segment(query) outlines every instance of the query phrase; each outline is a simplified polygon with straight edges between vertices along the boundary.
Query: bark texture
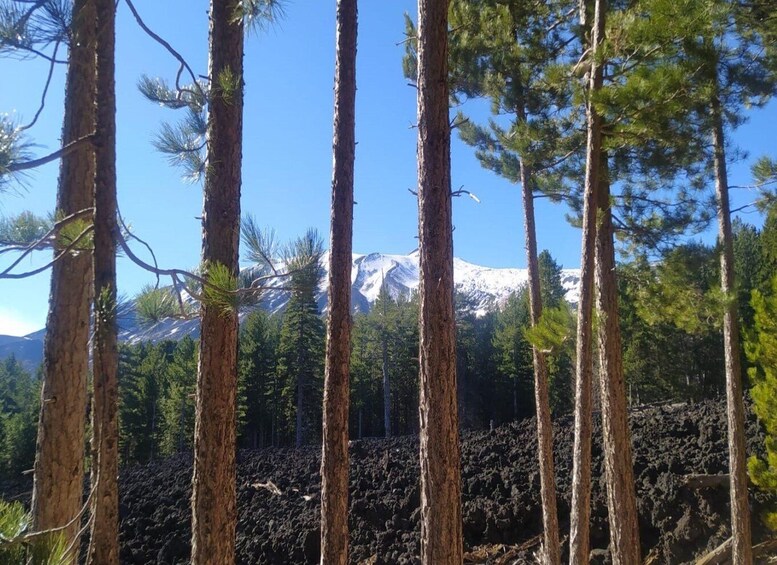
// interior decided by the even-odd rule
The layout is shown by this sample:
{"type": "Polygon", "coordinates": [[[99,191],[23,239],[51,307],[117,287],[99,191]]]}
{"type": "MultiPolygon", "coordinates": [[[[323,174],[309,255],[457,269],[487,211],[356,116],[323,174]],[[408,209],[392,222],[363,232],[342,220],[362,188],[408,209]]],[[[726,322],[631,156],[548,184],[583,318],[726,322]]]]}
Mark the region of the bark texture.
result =
{"type": "Polygon", "coordinates": [[[333,169],[328,295],[329,310],[327,332],[323,416],[323,441],[321,471],[322,483],[321,506],[321,564],[346,565],[348,561],[348,487],[349,467],[348,444],[350,347],[352,322],[351,317],[351,287],[355,137],[355,125],[357,6],[357,0],[337,0],[337,17],[333,157],[333,169]]]}
{"type": "MultiPolygon", "coordinates": [[[[236,411],[238,320],[236,308],[206,300],[201,306],[201,336],[197,384],[192,509],[192,563],[199,565],[213,564],[228,565],[234,562],[236,515],[235,455],[236,451],[236,411]]],[[[243,37],[242,6],[239,0],[212,0],[210,7],[210,51],[209,74],[211,82],[208,119],[207,160],[204,187],[202,258],[207,270],[219,265],[237,277],[238,271],[243,109],[243,37]]]]}
{"type": "Polygon", "coordinates": [[[117,303],[116,268],[117,202],[116,185],[116,114],[115,91],[115,4],[113,0],[95,0],[98,25],[97,50],[97,135],[95,151],[96,166],[94,199],[95,205],[94,232],[94,304],[92,448],[92,524],[88,563],[99,565],[118,564],[119,555],[118,532],[118,357],[116,311],[117,303]]]}
{"type": "MultiPolygon", "coordinates": [[[[92,278],[92,256],[85,250],[64,256],[53,265],[44,353],[44,373],[37,441],[32,502],[33,529],[37,531],[70,525],[63,532],[69,546],[72,542],[72,561],[78,560],[79,543],[73,539],[80,529],[80,523],[75,519],[83,505],[84,444],[87,398],[88,350],[92,278]]],[[[68,59],[62,141],[64,145],[94,132],[95,58],[95,13],[92,1],[76,0],[73,7],[72,39],[68,59]]],[[[62,158],[59,177],[56,211],[64,216],[93,207],[94,157],[92,144],[84,144],[62,158]]],[[[64,248],[61,242],[55,245],[55,256],[64,248]]]]}
{"type": "MultiPolygon", "coordinates": [[[[573,477],[570,525],[570,564],[583,565],[589,563],[590,541],[591,454],[592,419],[593,341],[593,309],[597,202],[599,189],[602,139],[602,119],[590,101],[590,94],[601,88],[603,83],[603,67],[596,61],[596,54],[603,40],[605,7],[601,0],[595,3],[591,40],[593,54],[591,58],[592,64],[589,74],[589,101],[587,107],[587,136],[582,237],[580,295],[578,306],[576,338],[575,395],[575,433],[573,457],[573,477]]],[[[585,14],[588,2],[582,1],[581,6],[581,24],[585,30],[585,14]]]]}
{"type": "MultiPolygon", "coordinates": [[[[555,477],[553,454],[553,436],[548,387],[548,366],[545,354],[536,347],[532,347],[535,382],[535,398],[537,418],[538,449],[541,493],[543,512],[544,542],[544,560],[547,565],[557,565],[560,561],[560,550],[555,477]]],[[[539,323],[542,312],[541,285],[538,262],[532,176],[528,166],[521,160],[520,169],[525,228],[531,325],[535,326],[539,323]]]]}
{"type": "Polygon", "coordinates": [[[420,424],[421,512],[421,558],[424,563],[437,565],[461,563],[463,558],[460,483],[460,453],[457,402],[453,267],[452,216],[450,164],[450,132],[448,102],[448,0],[420,0],[418,6],[418,185],[420,260],[420,350],[419,354],[420,382],[419,408],[420,424]]]}
{"type": "Polygon", "coordinates": [[[723,329],[727,406],[730,485],[732,544],[733,564],[748,565],[753,561],[751,541],[751,528],[748,498],[748,480],[746,460],[744,413],[737,304],[734,298],[736,293],[734,269],[733,237],[730,210],[722,108],[716,92],[710,106],[713,129],[712,133],[718,225],[719,231],[718,237],[721,248],[720,262],[721,270],[721,291],[726,298],[723,316],[723,329]]]}
{"type": "Polygon", "coordinates": [[[622,348],[618,308],[618,294],[613,236],[614,232],[610,202],[610,193],[607,169],[607,155],[603,152],[600,164],[601,177],[598,198],[598,222],[596,238],[596,272],[599,358],[600,364],[601,405],[604,459],[606,477],[612,560],[615,565],[628,565],[641,562],[638,520],[632,458],[632,450],[628,419],[628,409],[622,359],[622,348]]]}

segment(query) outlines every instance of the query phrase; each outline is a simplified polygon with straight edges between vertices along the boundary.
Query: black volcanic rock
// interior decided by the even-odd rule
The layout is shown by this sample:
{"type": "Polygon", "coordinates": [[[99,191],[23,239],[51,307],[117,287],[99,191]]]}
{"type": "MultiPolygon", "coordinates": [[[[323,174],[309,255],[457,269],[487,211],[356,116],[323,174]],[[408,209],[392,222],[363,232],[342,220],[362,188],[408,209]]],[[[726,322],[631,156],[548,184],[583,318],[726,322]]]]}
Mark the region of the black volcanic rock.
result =
{"type": "MultiPolygon", "coordinates": [[[[725,473],[727,465],[724,405],[716,401],[694,405],[673,405],[649,408],[632,413],[635,473],[643,555],[656,557],[654,563],[676,564],[686,562],[723,541],[728,536],[729,499],[726,489],[690,489],[682,485],[681,476],[691,473],[725,473]]],[[[239,452],[237,563],[318,563],[319,539],[320,449],[301,449],[269,449],[239,452]],[[281,491],[280,495],[263,486],[270,480],[281,491]]],[[[534,421],[499,426],[492,432],[464,433],[462,444],[462,490],[464,542],[467,550],[498,544],[516,546],[539,535],[542,528],[534,421]]],[[[419,474],[417,437],[401,437],[388,440],[370,439],[352,442],[350,486],[351,563],[419,563],[419,474]]],[[[121,471],[121,561],[126,564],[187,563],[189,553],[191,456],[180,456],[121,471]]],[[[607,562],[608,528],[600,442],[594,444],[591,534],[592,563],[607,562]]],[[[556,422],[555,441],[562,538],[567,530],[571,484],[572,420],[568,416],[556,422]]],[[[756,536],[765,535],[756,515],[770,499],[755,491],[751,496],[756,536]]],[[[752,419],[748,428],[751,451],[763,444],[763,433],[752,419]]],[[[535,547],[514,551],[515,563],[533,563],[535,547]]]]}

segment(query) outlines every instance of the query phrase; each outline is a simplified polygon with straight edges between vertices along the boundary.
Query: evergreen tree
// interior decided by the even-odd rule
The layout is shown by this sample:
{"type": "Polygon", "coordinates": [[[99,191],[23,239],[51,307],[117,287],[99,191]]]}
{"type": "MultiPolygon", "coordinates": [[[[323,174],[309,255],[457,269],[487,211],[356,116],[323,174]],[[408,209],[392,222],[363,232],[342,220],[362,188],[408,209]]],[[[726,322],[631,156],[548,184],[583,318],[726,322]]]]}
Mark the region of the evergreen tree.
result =
{"type": "MultiPolygon", "coordinates": [[[[753,384],[752,393],[755,411],[766,432],[765,450],[766,454],[765,460],[752,455],[748,462],[749,474],[755,484],[762,488],[772,490],[777,489],[777,275],[772,280],[771,292],[765,294],[755,289],[752,296],[752,304],[754,312],[754,326],[748,333],[746,339],[746,348],[748,359],[755,365],[748,371],[753,384]]],[[[777,529],[777,512],[771,511],[763,517],[771,529],[777,529]]]]}
{"type": "Polygon", "coordinates": [[[116,162],[115,36],[116,6],[114,0],[94,0],[97,24],[96,69],[96,129],[94,199],[94,250],[93,254],[94,286],[94,332],[92,354],[93,392],[92,403],[91,478],[94,495],[91,506],[91,533],[87,560],[88,564],[113,565],[119,563],[119,517],[118,470],[119,459],[118,402],[118,295],[116,273],[116,248],[118,236],[116,162]]]}
{"type": "Polygon", "coordinates": [[[278,346],[279,330],[274,318],[270,318],[266,312],[258,310],[249,314],[243,322],[240,335],[238,392],[238,435],[241,445],[255,449],[273,443],[272,430],[274,412],[277,408],[273,403],[272,388],[276,377],[275,370],[277,365],[276,350],[278,346]]]}
{"type": "Polygon", "coordinates": [[[22,472],[31,469],[35,458],[35,445],[40,395],[40,380],[25,371],[13,355],[0,362],[0,465],[3,477],[16,480],[20,478],[22,472]]]}
{"type": "Polygon", "coordinates": [[[165,456],[191,449],[194,443],[195,403],[195,393],[197,372],[198,344],[188,336],[178,342],[173,352],[165,374],[163,378],[165,382],[165,392],[160,402],[161,415],[160,446],[161,451],[165,456]]]}
{"type": "Polygon", "coordinates": [[[334,159],[331,205],[331,225],[328,292],[328,314],[323,409],[323,440],[321,470],[321,562],[345,565],[348,561],[348,478],[349,466],[348,447],[350,355],[352,322],[351,317],[351,288],[355,145],[356,52],[357,36],[357,0],[337,0],[337,33],[333,151],[334,159]]]}
{"type": "Polygon", "coordinates": [[[448,0],[420,0],[418,4],[418,60],[416,81],[418,89],[418,175],[420,294],[419,402],[421,491],[421,559],[427,563],[459,563],[463,559],[461,510],[460,451],[456,394],[455,337],[452,222],[448,69],[448,0]]]}
{"type": "Polygon", "coordinates": [[[316,299],[316,293],[323,274],[320,262],[323,251],[322,242],[316,230],[309,230],[305,236],[296,240],[286,251],[286,261],[290,274],[291,296],[285,311],[278,350],[278,372],[283,388],[281,392],[285,406],[286,425],[282,436],[287,437],[294,430],[294,444],[298,447],[310,442],[312,430],[318,432],[315,422],[320,422],[321,391],[323,364],[324,324],[319,315],[316,299]],[[295,423],[291,427],[292,417],[295,423]]]}

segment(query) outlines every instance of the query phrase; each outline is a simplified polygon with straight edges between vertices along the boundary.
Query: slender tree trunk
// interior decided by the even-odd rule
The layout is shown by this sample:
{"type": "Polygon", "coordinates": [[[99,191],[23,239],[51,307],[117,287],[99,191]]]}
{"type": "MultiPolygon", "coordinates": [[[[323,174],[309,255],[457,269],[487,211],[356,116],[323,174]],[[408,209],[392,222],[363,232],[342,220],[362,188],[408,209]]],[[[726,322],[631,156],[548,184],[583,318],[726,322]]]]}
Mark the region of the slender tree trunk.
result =
{"type": "Polygon", "coordinates": [[[348,445],[350,348],[352,323],[351,314],[352,227],[353,222],[355,139],[355,125],[357,6],[357,0],[338,0],[337,8],[334,137],[333,145],[334,163],[332,191],[328,294],[329,314],[327,330],[325,378],[324,386],[321,514],[321,564],[347,565],[348,561],[348,486],[349,468],[348,445]]]}
{"type": "Polygon", "coordinates": [[[462,563],[463,557],[460,481],[460,451],[456,391],[456,354],[453,279],[453,254],[450,161],[450,132],[448,102],[448,0],[418,0],[418,186],[420,261],[420,349],[419,353],[420,385],[419,410],[420,428],[421,506],[421,558],[424,563],[437,565],[462,563]]]}
{"type": "MultiPolygon", "coordinates": [[[[228,565],[234,562],[236,517],[236,413],[238,318],[236,309],[206,302],[201,307],[201,335],[197,384],[193,482],[192,563],[196,565],[228,565]]],[[[208,158],[204,186],[203,227],[203,262],[207,270],[221,264],[234,276],[238,275],[238,258],[242,151],[243,99],[243,37],[242,6],[239,0],[212,0],[210,14],[210,91],[207,146],[208,158]]]]}
{"type": "Polygon", "coordinates": [[[383,391],[384,433],[386,438],[391,438],[391,398],[390,381],[387,337],[385,327],[385,320],[386,312],[384,303],[384,326],[382,334],[382,367],[383,391]]]}
{"type": "Polygon", "coordinates": [[[612,560],[615,565],[628,565],[641,562],[638,519],[632,462],[632,453],[622,356],[622,348],[618,307],[618,296],[609,181],[607,166],[607,155],[603,151],[600,164],[601,173],[598,200],[598,224],[596,238],[596,281],[597,285],[598,343],[600,366],[601,409],[603,429],[604,458],[607,486],[612,560]]]}
{"type": "Polygon", "coordinates": [[[305,443],[304,430],[304,420],[303,416],[304,412],[305,397],[304,394],[306,385],[305,372],[303,368],[305,364],[302,345],[304,337],[304,329],[302,319],[300,316],[299,329],[299,346],[297,358],[297,392],[295,422],[295,445],[298,449],[305,443]]]}
{"type": "MultiPolygon", "coordinates": [[[[570,565],[584,565],[589,562],[590,538],[591,456],[593,355],[592,341],[593,329],[593,299],[595,266],[596,214],[600,177],[600,164],[602,140],[602,119],[589,99],[592,93],[603,86],[603,67],[595,59],[603,39],[606,5],[604,0],[596,0],[591,38],[591,66],[588,76],[589,101],[587,107],[587,136],[582,237],[580,294],[578,309],[576,337],[575,386],[575,408],[574,413],[575,427],[573,459],[572,497],[570,513],[570,565]]],[[[581,5],[581,27],[585,29],[587,0],[582,0],[581,5]]]]}
{"type": "Polygon", "coordinates": [[[740,565],[752,564],[751,529],[748,496],[748,481],[746,459],[743,395],[742,384],[737,303],[734,299],[736,290],[734,268],[733,239],[731,223],[722,107],[716,91],[711,102],[710,112],[713,124],[712,139],[714,151],[714,167],[719,231],[721,276],[721,289],[726,300],[723,318],[723,328],[726,386],[729,459],[731,482],[730,494],[733,549],[733,563],[740,565]]]}
{"type": "MultiPolygon", "coordinates": [[[[535,382],[535,395],[541,492],[544,532],[544,560],[547,565],[557,565],[560,561],[560,549],[553,450],[553,436],[548,387],[548,367],[545,354],[536,347],[532,347],[535,382]]],[[[539,323],[542,312],[542,305],[535,222],[532,175],[527,165],[521,159],[520,170],[524,216],[528,273],[528,282],[531,325],[535,326],[539,323]]]]}
{"type": "MultiPolygon", "coordinates": [[[[53,265],[44,353],[44,372],[37,441],[32,502],[33,527],[37,532],[73,523],[62,531],[67,544],[73,547],[69,562],[77,562],[80,544],[75,538],[81,526],[76,517],[82,508],[84,464],[84,443],[87,399],[88,345],[90,326],[90,302],[92,283],[92,256],[85,250],[65,255],[53,265]]],[[[73,7],[72,39],[69,52],[62,141],[65,145],[94,131],[95,63],[96,30],[94,4],[87,0],[77,0],[73,7]]],[[[86,144],[62,157],[56,205],[57,213],[65,216],[93,207],[94,165],[93,146],[86,144]]],[[[61,243],[56,243],[54,255],[61,251],[61,243]]]]}
{"type": "Polygon", "coordinates": [[[95,491],[92,503],[92,524],[88,563],[100,565],[118,564],[118,373],[116,259],[117,213],[116,164],[115,42],[115,0],[95,0],[98,26],[97,43],[97,136],[95,152],[96,170],[94,200],[95,204],[94,237],[94,311],[92,432],[92,487],[95,491]]]}

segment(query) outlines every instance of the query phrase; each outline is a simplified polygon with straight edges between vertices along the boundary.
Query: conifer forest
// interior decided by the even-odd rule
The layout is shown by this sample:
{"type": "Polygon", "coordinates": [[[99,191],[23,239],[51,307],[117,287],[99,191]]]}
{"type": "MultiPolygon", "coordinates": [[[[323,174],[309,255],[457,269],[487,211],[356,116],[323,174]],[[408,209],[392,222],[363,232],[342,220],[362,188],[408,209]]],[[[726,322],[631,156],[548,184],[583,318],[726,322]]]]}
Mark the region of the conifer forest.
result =
{"type": "MultiPolygon", "coordinates": [[[[740,134],[748,124],[777,116],[777,4],[776,0],[421,0],[378,24],[395,35],[393,67],[370,63],[376,23],[361,23],[379,8],[356,0],[314,0],[326,8],[333,90],[298,85],[303,100],[328,100],[294,112],[310,122],[309,136],[325,121],[329,151],[279,162],[256,153],[257,138],[273,138],[277,108],[256,101],[289,76],[268,76],[248,97],[247,80],[258,61],[285,57],[271,46],[300,13],[293,0],[214,0],[184,4],[207,34],[198,60],[158,27],[166,4],[133,0],[0,0],[0,64],[9,101],[38,84],[32,116],[0,108],[0,316],[19,300],[12,285],[47,277],[46,329],[23,337],[0,335],[0,564],[294,563],[349,564],[732,564],[777,563],[777,146],[773,123],[758,123],[767,145],[740,134]],[[412,253],[392,256],[389,249],[359,250],[368,227],[359,214],[375,196],[364,185],[361,139],[384,128],[390,106],[373,82],[378,74],[402,86],[414,105],[409,152],[413,186],[384,187],[395,199],[412,199],[412,253]],[[463,206],[479,206],[490,194],[460,181],[464,156],[516,199],[509,216],[522,235],[509,243],[523,268],[481,268],[454,255],[468,232],[455,233],[463,206]],[[287,239],[272,230],[285,220],[250,199],[257,170],[305,169],[316,157],[327,161],[325,229],[309,228],[287,239]],[[178,198],[203,204],[196,218],[199,242],[147,232],[122,211],[148,161],[161,160],[190,186],[178,198]],[[135,76],[132,93],[123,88],[128,29],[154,50],[167,74],[135,76]],[[148,155],[129,166],[125,122],[147,120],[155,130],[148,155]],[[56,196],[42,208],[37,175],[55,167],[56,196]],[[154,117],[126,116],[122,103],[132,96],[154,117]],[[186,246],[200,259],[195,266],[169,259],[186,246]],[[54,140],[40,125],[54,115],[62,135],[54,140]],[[123,283],[127,268],[146,286],[123,283]],[[359,110],[370,98],[386,112],[359,110]],[[11,200],[31,203],[21,213],[11,200]]],[[[283,214],[303,215],[305,195],[283,214]]],[[[480,215],[484,238],[498,219],[480,215]]],[[[320,72],[311,46],[309,76],[320,72]]]]}

